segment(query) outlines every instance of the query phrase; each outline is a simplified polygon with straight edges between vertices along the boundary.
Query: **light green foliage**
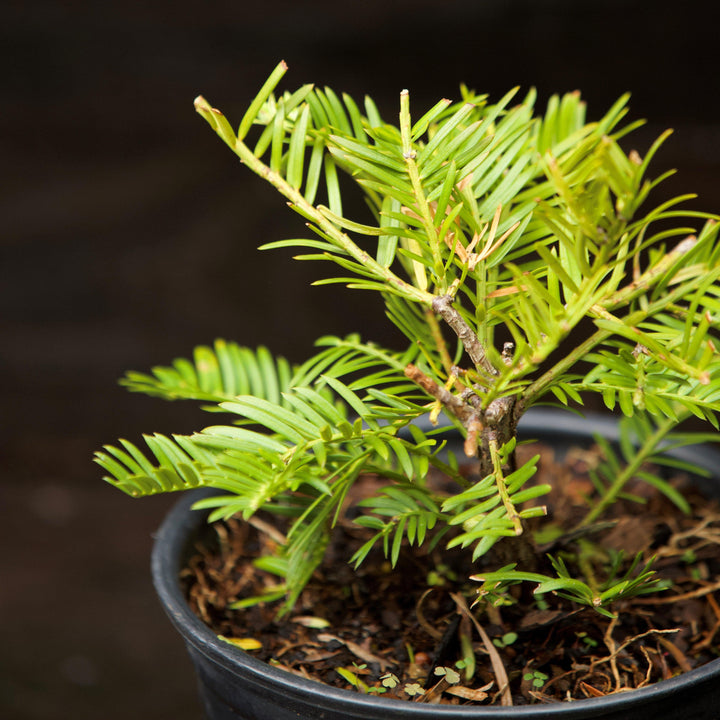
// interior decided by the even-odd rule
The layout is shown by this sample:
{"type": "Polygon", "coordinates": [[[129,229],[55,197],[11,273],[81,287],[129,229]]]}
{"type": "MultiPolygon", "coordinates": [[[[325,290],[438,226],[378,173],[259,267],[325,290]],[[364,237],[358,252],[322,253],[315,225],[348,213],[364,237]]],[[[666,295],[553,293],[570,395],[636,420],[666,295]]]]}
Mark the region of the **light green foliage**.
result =
{"type": "MultiPolygon", "coordinates": [[[[684,510],[687,503],[663,479],[646,471],[645,461],[662,462],[661,449],[700,439],[673,432],[680,421],[695,415],[717,427],[716,412],[720,406],[720,357],[717,350],[720,309],[720,247],[715,217],[680,208],[687,195],[649,207],[647,198],[662,178],[648,178],[649,163],[668,134],[662,135],[643,156],[623,148],[635,124],[623,126],[628,97],[623,97],[598,121],[588,122],[579,93],[551,98],[544,112],[536,113],[533,90],[523,97],[513,90],[496,103],[463,87],[461,102],[443,100],[415,118],[408,91],[401,92],[398,123],[385,122],[374,103],[306,85],[293,92],[276,91],[287,66],[279,64],[234,130],[228,120],[199,96],[195,108],[248,168],[271,184],[306,221],[312,237],[270,242],[265,249],[290,248],[300,260],[322,260],[340,270],[318,281],[381,293],[388,318],[409,340],[404,350],[391,352],[355,337],[319,339],[317,355],[295,369],[263,348],[253,351],[222,340],[151,374],[129,373],[124,382],[130,389],[170,399],[196,399],[228,420],[189,436],[148,436],[145,449],[123,440],[96,455],[112,483],[133,496],[204,486],[220,491],[197,506],[212,509],[211,519],[268,511],[290,518],[287,540],[275,565],[287,588],[286,610],[291,607],[322,557],[333,528],[346,511],[349,489],[363,473],[378,473],[387,483],[354,507],[354,522],[375,532],[351,560],[357,564],[379,545],[394,566],[404,545],[436,544],[448,534],[447,547],[472,547],[475,560],[502,537],[523,535],[525,520],[545,512],[536,502],[550,487],[530,484],[538,459],[515,465],[516,426],[524,411],[541,401],[578,407],[587,393],[596,393],[627,418],[620,449],[607,446],[605,463],[593,471],[599,498],[584,522],[590,523],[638,477],[656,486],[684,510]],[[454,454],[444,454],[445,424],[424,432],[416,422],[427,413],[434,422],[442,412],[465,439],[464,454],[477,459],[477,474],[465,477],[454,454]],[[348,178],[364,193],[369,209],[366,217],[348,217],[342,206],[348,178]],[[429,469],[441,470],[459,489],[453,496],[430,482],[429,469]]],[[[495,589],[523,579],[601,610],[612,599],[634,593],[651,583],[649,569],[601,589],[569,577],[561,559],[554,559],[555,578],[505,568],[491,577],[495,589]]]]}
{"type": "Polygon", "coordinates": [[[550,556],[550,561],[558,577],[553,578],[540,574],[515,570],[515,564],[508,565],[495,572],[481,574],[471,578],[482,583],[479,592],[480,597],[487,596],[491,602],[504,595],[508,587],[523,582],[538,583],[533,593],[540,595],[551,592],[580,604],[593,608],[602,614],[611,617],[615,616],[606,606],[620,599],[656,592],[668,588],[667,583],[654,577],[655,573],[651,568],[652,560],[640,570],[636,572],[640,562],[640,554],[636,557],[622,576],[618,578],[617,572],[623,559],[622,554],[618,553],[612,559],[606,572],[607,576],[601,583],[594,582],[594,577],[588,582],[571,577],[563,558],[550,556]]]}
{"type": "Polygon", "coordinates": [[[450,685],[458,684],[460,680],[460,676],[453,668],[440,666],[435,668],[434,673],[437,676],[443,677],[450,685]]]}
{"type": "Polygon", "coordinates": [[[513,632],[509,632],[504,634],[501,638],[493,638],[493,644],[499,648],[503,648],[513,644],[518,638],[517,634],[513,632]]]}
{"type": "Polygon", "coordinates": [[[523,681],[531,683],[532,687],[536,689],[539,689],[543,687],[545,683],[549,678],[549,676],[541,671],[535,670],[536,671],[529,672],[523,675],[523,681]]]}
{"type": "Polygon", "coordinates": [[[378,688],[369,686],[361,680],[357,673],[366,670],[366,664],[357,665],[353,664],[355,669],[354,671],[343,667],[338,667],[337,670],[338,674],[347,682],[361,692],[367,694],[374,692],[385,693],[387,688],[383,687],[378,688]]]}

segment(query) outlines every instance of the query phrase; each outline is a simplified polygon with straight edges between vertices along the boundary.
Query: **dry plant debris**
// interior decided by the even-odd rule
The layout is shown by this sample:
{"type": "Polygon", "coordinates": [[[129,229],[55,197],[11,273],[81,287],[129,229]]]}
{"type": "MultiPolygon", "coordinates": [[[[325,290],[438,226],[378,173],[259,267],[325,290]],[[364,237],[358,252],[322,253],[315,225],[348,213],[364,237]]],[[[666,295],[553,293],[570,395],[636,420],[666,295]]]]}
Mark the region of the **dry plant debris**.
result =
{"type": "MultiPolygon", "coordinates": [[[[348,522],[302,595],[293,613],[280,621],[272,601],[233,610],[239,599],[272,595],[279,583],[276,577],[253,567],[253,560],[273,549],[280,531],[258,522],[244,523],[234,519],[213,525],[215,536],[202,543],[182,574],[192,608],[215,632],[259,658],[289,672],[335,686],[418,702],[518,705],[594,697],[639,688],[689,670],[720,656],[720,581],[720,506],[690,492],[693,514],[682,518],[666,498],[646,490],[645,504],[621,503],[588,543],[588,537],[553,544],[553,551],[571,556],[579,550],[598,552],[592,563],[601,562],[601,548],[621,548],[657,557],[655,569],[673,584],[665,593],[626,600],[613,608],[618,616],[613,620],[549,594],[540,605],[525,588],[498,608],[483,602],[472,607],[476,588],[466,582],[469,557],[462,553],[421,553],[405,547],[395,572],[380,552],[372,554],[356,572],[344,562],[365,537],[348,522]]],[[[554,474],[553,518],[570,527],[590,488],[583,471],[592,460],[585,449],[569,454],[571,469],[554,461],[552,450],[542,448],[541,472],[554,474]]]]}

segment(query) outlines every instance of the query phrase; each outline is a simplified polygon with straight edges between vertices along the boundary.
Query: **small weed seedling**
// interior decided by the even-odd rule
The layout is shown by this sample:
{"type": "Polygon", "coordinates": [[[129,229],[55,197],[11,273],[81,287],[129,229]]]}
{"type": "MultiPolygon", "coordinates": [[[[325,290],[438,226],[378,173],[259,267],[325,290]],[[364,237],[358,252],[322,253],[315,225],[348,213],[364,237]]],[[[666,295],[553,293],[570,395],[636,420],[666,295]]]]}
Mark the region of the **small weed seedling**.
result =
{"type": "Polygon", "coordinates": [[[549,679],[548,675],[537,670],[527,673],[523,676],[523,680],[532,684],[532,687],[536,689],[541,689],[547,681],[549,679]]]}

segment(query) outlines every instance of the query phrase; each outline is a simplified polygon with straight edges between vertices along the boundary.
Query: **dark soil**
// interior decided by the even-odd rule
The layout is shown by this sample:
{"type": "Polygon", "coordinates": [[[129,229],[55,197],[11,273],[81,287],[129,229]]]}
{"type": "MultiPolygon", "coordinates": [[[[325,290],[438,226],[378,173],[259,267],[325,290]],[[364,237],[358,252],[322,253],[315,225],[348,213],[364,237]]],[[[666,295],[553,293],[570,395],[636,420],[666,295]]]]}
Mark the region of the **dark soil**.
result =
{"type": "MultiPolygon", "coordinates": [[[[638,553],[655,558],[654,570],[673,585],[664,592],[623,600],[614,605],[615,620],[548,593],[539,604],[528,587],[520,588],[498,608],[477,597],[478,584],[466,578],[488,568],[457,551],[427,553],[405,546],[394,570],[380,552],[372,554],[356,572],[345,562],[366,538],[365,531],[349,522],[340,523],[325,560],[301,596],[294,610],[280,621],[276,615],[281,604],[268,602],[240,609],[230,607],[239,600],[271,592],[279,578],[254,568],[253,560],[272,551],[276,542],[261,521],[252,525],[235,520],[213,526],[218,540],[201,545],[183,575],[192,608],[214,631],[263,660],[298,675],[336,686],[421,702],[523,704],[586,698],[642,687],[689,670],[720,656],[720,609],[716,596],[720,591],[720,507],[692,490],[687,478],[677,477],[672,482],[683,489],[694,510],[688,517],[646,484],[631,488],[644,502],[620,501],[594,532],[578,537],[568,535],[539,548],[541,558],[549,551],[572,565],[580,550],[600,580],[610,551],[622,549],[628,562],[638,553]]],[[[544,446],[538,482],[551,482],[554,489],[547,503],[552,522],[571,529],[584,514],[592,488],[585,471],[597,458],[595,450],[571,450],[561,466],[544,446]]],[[[370,477],[358,484],[371,485],[377,480],[370,477]]]]}

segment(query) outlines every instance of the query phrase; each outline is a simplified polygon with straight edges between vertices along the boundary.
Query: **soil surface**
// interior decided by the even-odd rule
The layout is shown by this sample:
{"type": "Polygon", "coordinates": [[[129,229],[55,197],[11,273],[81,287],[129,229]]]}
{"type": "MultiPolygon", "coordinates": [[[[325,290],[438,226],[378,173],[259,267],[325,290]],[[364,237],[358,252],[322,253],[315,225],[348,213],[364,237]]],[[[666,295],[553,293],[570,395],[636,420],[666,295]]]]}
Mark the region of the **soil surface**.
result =
{"type": "MultiPolygon", "coordinates": [[[[432,553],[405,546],[394,570],[379,550],[371,554],[356,572],[345,562],[367,537],[364,530],[348,521],[340,522],[324,561],[304,591],[292,612],[278,619],[279,602],[263,602],[233,610],[235,603],[273,592],[279,578],[256,569],[252,561],[276,548],[278,534],[262,520],[250,524],[234,520],[213,525],[215,538],[202,544],[182,575],[193,610],[216,632],[264,661],[296,674],[335,686],[412,701],[459,704],[470,703],[517,705],[587,698],[642,687],[689,670],[720,656],[720,507],[693,490],[686,476],[671,480],[689,499],[693,513],[684,516],[667,498],[640,481],[630,489],[637,499],[621,501],[589,532],[579,535],[566,532],[559,539],[537,545],[541,563],[549,552],[581,576],[578,562],[600,582],[605,581],[610,558],[623,551],[622,574],[639,552],[641,568],[654,555],[654,571],[670,585],[666,590],[616,602],[613,619],[551,593],[534,597],[531,583],[513,587],[499,605],[478,597],[479,583],[466,579],[472,574],[498,568],[492,554],[473,564],[467,552],[443,550],[442,544],[432,553]]],[[[586,511],[593,488],[586,471],[598,460],[597,450],[572,450],[560,465],[549,448],[539,447],[542,456],[537,482],[550,482],[554,489],[545,499],[551,520],[562,528],[573,528],[586,511]]],[[[366,477],[356,484],[358,494],[371,490],[378,478],[366,477]]],[[[523,451],[537,453],[538,446],[523,451]]]]}

